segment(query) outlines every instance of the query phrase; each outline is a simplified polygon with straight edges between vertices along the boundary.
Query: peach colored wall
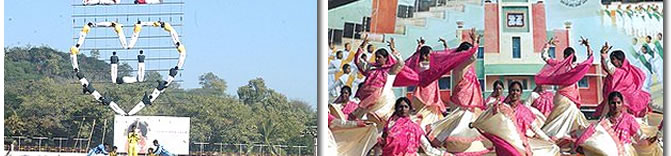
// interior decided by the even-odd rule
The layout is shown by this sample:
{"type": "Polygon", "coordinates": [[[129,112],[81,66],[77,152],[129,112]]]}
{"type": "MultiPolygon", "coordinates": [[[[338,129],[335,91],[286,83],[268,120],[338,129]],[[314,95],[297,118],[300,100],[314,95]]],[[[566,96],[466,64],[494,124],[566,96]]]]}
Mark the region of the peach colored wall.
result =
{"type": "Polygon", "coordinates": [[[546,26],[546,17],[544,3],[534,3],[536,4],[532,4],[533,10],[532,8],[533,28],[534,48],[534,52],[537,53],[541,52],[547,37],[546,26]]]}
{"type": "Polygon", "coordinates": [[[394,33],[396,18],[398,0],[372,0],[372,4],[371,23],[371,33],[394,33]]]}
{"type": "Polygon", "coordinates": [[[588,79],[589,88],[579,88],[582,103],[582,107],[595,107],[598,103],[598,96],[602,96],[598,94],[598,90],[597,92],[598,86],[597,81],[597,77],[593,76],[586,76],[588,79]]]}
{"type": "Polygon", "coordinates": [[[553,32],[555,32],[554,35],[555,39],[559,39],[555,49],[555,55],[557,59],[563,59],[563,50],[568,47],[569,43],[567,42],[569,41],[568,36],[568,30],[564,29],[558,29],[553,32]]]}
{"type": "Polygon", "coordinates": [[[485,17],[484,22],[485,26],[484,37],[484,44],[485,42],[484,49],[484,53],[498,53],[500,52],[499,47],[499,23],[498,8],[498,4],[494,3],[486,3],[484,7],[485,7],[485,17]]]}

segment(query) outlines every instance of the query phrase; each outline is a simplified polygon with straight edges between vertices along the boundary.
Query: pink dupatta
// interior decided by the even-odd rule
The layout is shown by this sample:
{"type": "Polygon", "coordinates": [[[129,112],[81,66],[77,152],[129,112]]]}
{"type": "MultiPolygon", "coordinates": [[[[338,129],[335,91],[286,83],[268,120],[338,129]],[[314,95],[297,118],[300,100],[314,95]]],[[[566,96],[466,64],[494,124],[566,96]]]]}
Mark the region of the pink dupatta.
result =
{"type": "MultiPolygon", "coordinates": [[[[386,79],[387,78],[389,69],[396,63],[396,59],[395,61],[391,55],[394,55],[389,52],[389,56],[387,58],[386,64],[381,64],[373,63],[372,66],[376,68],[375,69],[364,71],[364,69],[358,68],[357,68],[366,78],[364,81],[364,86],[368,86],[380,88],[384,86],[386,79]]],[[[355,60],[355,64],[360,64],[360,56],[363,51],[361,48],[358,48],[357,53],[356,51],[354,62],[355,60]]]]}
{"type": "MultiPolygon", "coordinates": [[[[638,68],[632,65],[625,59],[623,62],[621,67],[615,69],[614,73],[611,75],[609,74],[605,79],[603,90],[603,95],[604,99],[607,99],[609,94],[614,91],[619,91],[623,96],[624,104],[628,107],[632,114],[638,117],[642,117],[646,115],[648,111],[650,111],[648,104],[650,100],[650,94],[642,90],[645,79],[645,73],[638,68]]],[[[604,108],[607,104],[607,100],[604,100],[596,109],[595,116],[601,116],[602,112],[604,108]]]]}
{"type": "Polygon", "coordinates": [[[623,143],[632,143],[631,139],[633,138],[640,128],[640,125],[635,121],[634,116],[628,113],[624,112],[622,112],[620,116],[616,119],[616,123],[612,125],[612,129],[613,128],[616,135],[623,143]]]}
{"type": "Polygon", "coordinates": [[[382,156],[397,156],[416,155],[418,150],[420,146],[421,137],[424,137],[424,132],[417,123],[415,123],[408,117],[404,117],[393,116],[389,120],[385,126],[384,130],[387,135],[385,139],[386,141],[384,146],[382,156]],[[390,125],[391,122],[394,125],[390,125]]]}
{"type": "Polygon", "coordinates": [[[456,105],[463,108],[471,109],[476,107],[484,110],[486,107],[484,100],[483,100],[481,88],[475,72],[474,67],[471,66],[465,74],[464,72],[463,79],[453,88],[453,94],[450,98],[451,102],[456,105]]]}
{"type": "Polygon", "coordinates": [[[532,106],[537,109],[547,117],[551,113],[553,106],[554,94],[550,91],[543,91],[538,95],[540,95],[538,98],[533,101],[532,106]]]}
{"type": "Polygon", "coordinates": [[[350,101],[346,103],[342,109],[342,111],[345,116],[349,116],[352,112],[358,108],[358,103],[357,103],[353,101],[350,101]]]}
{"type": "Polygon", "coordinates": [[[418,72],[419,56],[420,55],[418,51],[406,60],[406,64],[401,72],[399,72],[394,82],[394,86],[425,86],[429,85],[443,76],[462,63],[466,60],[473,56],[477,50],[478,45],[476,44],[471,48],[464,51],[456,52],[456,48],[437,51],[430,53],[430,68],[424,71],[418,72]]]}
{"type": "MultiPolygon", "coordinates": [[[[506,107],[504,103],[500,103],[493,105],[494,112],[500,112],[505,114],[505,116],[510,117],[517,127],[516,131],[519,134],[525,145],[525,153],[519,153],[519,151],[504,139],[495,135],[488,133],[483,133],[483,135],[490,140],[493,144],[495,148],[497,155],[518,156],[527,155],[531,155],[531,150],[528,143],[528,139],[526,136],[526,131],[530,129],[535,119],[535,115],[523,104],[519,101],[517,101],[517,107],[513,108],[507,106],[506,107]]],[[[505,101],[506,103],[510,103],[507,96],[505,101]]]]}
{"type": "Polygon", "coordinates": [[[358,109],[358,103],[354,101],[350,100],[346,103],[345,103],[343,99],[348,99],[350,98],[348,97],[342,97],[342,95],[341,95],[336,98],[336,100],[332,103],[342,103],[342,108],[341,110],[345,116],[349,116],[357,107],[358,109]]]}
{"type": "MultiPolygon", "coordinates": [[[[363,86],[357,90],[355,96],[361,99],[359,106],[366,109],[373,105],[382,93],[382,89],[387,80],[388,73],[391,68],[396,62],[392,56],[388,56],[386,64],[373,64],[372,66],[377,67],[371,70],[365,71],[359,67],[358,69],[366,78],[363,83],[363,86]]],[[[361,63],[359,58],[363,51],[360,47],[355,55],[356,58],[354,60],[357,65],[361,63]]]]}
{"type": "Polygon", "coordinates": [[[565,96],[575,103],[579,107],[581,103],[579,93],[576,84],[579,80],[583,78],[588,71],[593,61],[594,57],[590,56],[583,62],[579,64],[575,67],[572,67],[572,61],[575,56],[576,55],[572,55],[560,61],[555,59],[551,59],[547,61],[547,63],[539,72],[535,77],[535,81],[537,85],[558,85],[564,87],[557,93],[565,96]]]}

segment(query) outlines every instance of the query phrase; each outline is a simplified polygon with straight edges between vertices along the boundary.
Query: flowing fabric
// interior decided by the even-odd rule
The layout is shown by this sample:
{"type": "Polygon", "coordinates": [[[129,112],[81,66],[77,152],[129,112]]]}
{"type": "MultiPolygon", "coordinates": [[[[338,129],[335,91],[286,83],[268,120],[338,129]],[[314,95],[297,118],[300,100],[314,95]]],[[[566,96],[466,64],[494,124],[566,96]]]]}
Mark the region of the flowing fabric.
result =
{"type": "Polygon", "coordinates": [[[328,138],[327,143],[328,143],[326,149],[326,156],[336,156],[338,153],[337,146],[337,142],[336,144],[335,138],[333,134],[330,129],[327,129],[328,138]]]}
{"type": "Polygon", "coordinates": [[[459,107],[470,109],[476,108],[485,109],[485,104],[482,95],[480,84],[477,78],[474,68],[472,66],[464,73],[463,77],[453,89],[453,94],[450,98],[452,103],[459,107]]]}
{"type": "Polygon", "coordinates": [[[574,84],[584,77],[584,76],[588,71],[593,61],[594,56],[590,56],[583,62],[572,68],[572,60],[576,56],[572,55],[560,61],[553,59],[548,60],[546,65],[541,69],[534,79],[537,85],[558,85],[563,86],[570,85],[574,84]]]}
{"type": "MultiPolygon", "coordinates": [[[[638,68],[632,65],[625,59],[623,62],[621,67],[616,68],[612,75],[609,74],[605,79],[603,90],[603,98],[607,99],[609,94],[614,91],[618,91],[622,94],[625,106],[630,110],[632,114],[638,117],[642,117],[650,111],[649,104],[651,95],[647,92],[643,91],[643,87],[645,79],[646,78],[645,73],[638,68]]],[[[598,117],[607,113],[608,107],[607,100],[604,100],[596,109],[594,116],[598,117]]]]}
{"type": "Polygon", "coordinates": [[[396,116],[389,119],[391,120],[385,126],[385,130],[384,130],[387,135],[385,139],[385,144],[383,148],[382,156],[395,156],[416,155],[419,147],[420,147],[420,139],[424,136],[424,132],[419,125],[415,123],[408,117],[400,117],[396,116]]]}
{"type": "Polygon", "coordinates": [[[378,131],[376,125],[368,125],[364,127],[359,127],[343,129],[336,129],[332,130],[337,146],[337,155],[360,156],[365,156],[374,146],[377,142],[378,131]]]}
{"type": "MultiPolygon", "coordinates": [[[[429,54],[429,61],[428,68],[420,63],[420,53],[418,49],[411,57],[405,60],[405,68],[410,69],[418,74],[418,80],[419,80],[413,93],[413,107],[419,110],[417,117],[420,118],[419,124],[423,128],[430,124],[443,119],[442,112],[445,112],[446,108],[440,96],[438,81],[439,78],[448,73],[453,69],[466,61],[476,52],[477,48],[471,48],[465,51],[457,52],[456,49],[448,49],[440,51],[436,51],[429,54]]],[[[401,79],[396,79],[395,84],[402,84],[408,82],[401,79]]],[[[399,75],[413,73],[405,73],[401,72],[399,75]]]]}
{"type": "MultiPolygon", "coordinates": [[[[642,141],[635,144],[631,144],[635,147],[636,153],[640,156],[659,156],[663,155],[663,150],[661,145],[660,140],[656,140],[653,142],[642,141]]],[[[640,130],[643,135],[648,137],[652,136],[656,136],[660,138],[664,137],[658,133],[661,132],[661,128],[658,126],[652,126],[647,124],[645,120],[641,120],[635,119],[638,123],[640,126],[640,130]]]]}
{"type": "Polygon", "coordinates": [[[344,106],[342,109],[343,114],[347,116],[349,116],[349,114],[350,114],[358,107],[358,103],[357,103],[353,101],[348,101],[344,106]]]}
{"type": "MultiPolygon", "coordinates": [[[[392,89],[392,83],[396,75],[387,75],[387,82],[383,88],[377,88],[373,95],[368,97],[369,98],[364,99],[359,103],[359,107],[365,109],[364,113],[367,115],[367,119],[375,123],[380,126],[384,126],[393,113],[394,105],[396,98],[392,89]]],[[[356,116],[360,116],[356,112],[352,112],[356,116]]],[[[364,85],[364,89],[369,89],[371,88],[366,88],[364,85]]]]}
{"type": "Polygon", "coordinates": [[[417,86],[413,92],[413,107],[419,110],[423,108],[423,107],[427,107],[431,109],[430,110],[435,112],[440,113],[444,112],[446,108],[445,105],[440,96],[440,92],[439,88],[438,81],[434,81],[434,82],[428,85],[423,87],[421,86],[417,86]]]}
{"type": "Polygon", "coordinates": [[[577,131],[576,135],[579,136],[576,141],[575,145],[582,147],[583,151],[586,156],[597,155],[613,155],[622,156],[627,155],[626,151],[625,146],[618,138],[615,133],[615,132],[608,122],[609,122],[607,118],[603,118],[597,122],[590,125],[586,130],[582,131],[577,131]]]}
{"type": "Polygon", "coordinates": [[[624,112],[620,114],[620,116],[616,119],[616,123],[611,126],[614,130],[615,134],[621,142],[626,144],[628,143],[632,143],[632,139],[636,133],[640,130],[640,126],[638,123],[631,114],[629,114],[624,112]]]}
{"type": "Polygon", "coordinates": [[[546,117],[548,117],[550,114],[552,110],[554,105],[553,102],[554,98],[554,94],[550,91],[542,91],[537,99],[535,99],[531,105],[533,107],[537,109],[546,117]]]}
{"type": "Polygon", "coordinates": [[[561,94],[555,94],[553,101],[554,105],[553,109],[546,121],[542,129],[548,136],[557,138],[570,137],[569,133],[575,130],[582,129],[586,128],[589,124],[583,113],[577,107],[572,100],[561,94]]]}
{"type": "Polygon", "coordinates": [[[344,117],[338,117],[343,116],[343,112],[335,105],[329,104],[328,123],[329,127],[328,131],[330,136],[328,141],[327,149],[330,152],[335,152],[334,155],[342,155],[363,156],[367,154],[375,145],[378,134],[376,125],[367,125],[363,127],[359,126],[352,121],[348,121],[344,120],[344,117]]]}
{"type": "MultiPolygon", "coordinates": [[[[442,112],[446,111],[445,105],[440,96],[439,86],[437,79],[426,86],[417,86],[413,92],[412,97],[412,103],[414,109],[419,110],[417,113],[416,118],[419,118],[419,123],[422,128],[425,128],[427,125],[442,119],[443,117],[442,112]]],[[[406,60],[406,66],[414,71],[418,73],[425,71],[431,68],[439,68],[440,64],[434,63],[435,61],[428,62],[425,66],[420,65],[423,64],[419,60],[419,51],[418,51],[406,60]]],[[[438,57],[436,54],[428,56],[433,58],[438,57]]]]}
{"type": "Polygon", "coordinates": [[[535,81],[537,85],[558,85],[562,87],[558,90],[557,94],[561,94],[570,99],[579,108],[581,104],[581,100],[577,84],[578,81],[583,78],[588,71],[593,61],[594,56],[589,56],[585,61],[573,67],[572,61],[575,55],[571,55],[563,60],[549,59],[546,64],[539,72],[535,77],[535,81]]]}
{"type": "Polygon", "coordinates": [[[441,120],[430,125],[430,131],[428,135],[429,139],[435,144],[438,144],[446,148],[449,152],[458,153],[477,153],[489,151],[488,147],[491,147],[491,142],[487,141],[477,130],[469,127],[470,122],[475,121],[476,117],[480,115],[485,106],[482,96],[480,84],[478,80],[472,63],[462,62],[463,68],[461,67],[452,73],[454,78],[458,76],[457,83],[452,92],[453,94],[450,100],[453,104],[457,106],[448,116],[441,120]]]}
{"type": "Polygon", "coordinates": [[[475,120],[482,112],[480,109],[468,110],[461,108],[457,108],[451,112],[447,117],[439,121],[429,125],[427,136],[432,143],[439,145],[447,149],[448,152],[455,153],[463,153],[486,152],[492,147],[490,142],[475,129],[469,127],[469,124],[475,120]]]}
{"type": "MultiPolygon", "coordinates": [[[[619,155],[639,155],[632,143],[632,139],[638,139],[637,134],[643,135],[645,134],[640,133],[641,128],[638,121],[634,117],[633,115],[624,112],[615,119],[615,123],[611,123],[608,118],[602,118],[602,120],[597,123],[593,124],[577,139],[576,144],[581,145],[590,152],[595,153],[605,153],[609,152],[613,153],[617,151],[619,155]],[[613,140],[609,142],[608,137],[601,138],[600,142],[588,142],[592,139],[599,138],[600,133],[605,133],[613,140]],[[590,147],[593,146],[606,146],[610,143],[614,143],[616,146],[608,147],[590,147]],[[613,149],[614,147],[618,149],[613,149]]],[[[646,149],[655,150],[654,146],[647,146],[647,142],[645,143],[638,143],[645,146],[638,146],[646,149]]],[[[644,152],[650,152],[649,150],[644,152]]]]}
{"type": "Polygon", "coordinates": [[[481,131],[485,137],[489,139],[494,144],[497,155],[559,155],[559,148],[555,145],[549,142],[531,138],[527,138],[525,134],[533,125],[535,118],[535,116],[528,107],[520,103],[517,107],[513,108],[506,104],[497,104],[491,107],[474,122],[473,126],[481,131]]]}
{"type": "MultiPolygon", "coordinates": [[[[391,68],[395,63],[396,65],[396,61],[392,56],[388,56],[386,62],[386,64],[382,64],[374,63],[371,65],[375,68],[374,69],[366,70],[360,68],[356,68],[367,78],[364,81],[364,86],[379,88],[383,87],[386,82],[386,78],[389,74],[388,73],[391,68]]],[[[363,51],[360,47],[355,54],[356,58],[360,58],[360,56],[363,51]]],[[[356,65],[361,64],[360,59],[354,59],[356,65]]]]}
{"type": "MultiPolygon", "coordinates": [[[[391,85],[394,80],[396,76],[394,75],[389,75],[388,73],[391,68],[396,62],[392,56],[388,56],[386,64],[373,64],[374,69],[366,70],[358,68],[359,71],[366,76],[366,78],[362,87],[358,89],[356,94],[361,100],[358,106],[369,111],[376,111],[381,108],[385,108],[384,105],[388,104],[386,99],[395,98],[391,89],[391,85]]],[[[362,52],[363,52],[361,48],[359,48],[356,54],[356,58],[359,58],[362,52]]],[[[381,121],[386,121],[389,113],[376,114],[381,115],[387,116],[381,121]]],[[[356,64],[360,64],[360,59],[354,59],[356,64]]],[[[392,106],[393,108],[393,99],[392,101],[392,106]]]]}
{"type": "Polygon", "coordinates": [[[456,52],[456,48],[439,51],[435,51],[432,53],[430,53],[430,69],[419,72],[414,69],[418,69],[419,57],[419,52],[415,52],[411,57],[406,60],[406,64],[403,68],[398,74],[397,78],[394,83],[394,86],[425,86],[429,85],[474,55],[477,52],[478,46],[477,44],[471,48],[465,51],[456,52]]]}

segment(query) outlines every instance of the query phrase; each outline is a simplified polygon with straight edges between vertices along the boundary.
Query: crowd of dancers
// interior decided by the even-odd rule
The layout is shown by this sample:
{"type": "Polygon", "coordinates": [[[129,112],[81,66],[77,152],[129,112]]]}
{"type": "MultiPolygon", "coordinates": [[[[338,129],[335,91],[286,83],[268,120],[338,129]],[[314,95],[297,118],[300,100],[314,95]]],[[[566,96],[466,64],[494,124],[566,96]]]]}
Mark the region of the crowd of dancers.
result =
{"type": "Polygon", "coordinates": [[[440,39],[446,48],[437,50],[425,44],[423,39],[418,39],[416,51],[405,60],[396,49],[393,38],[388,41],[388,47],[376,48],[370,44],[367,35],[362,36],[362,42],[353,54],[350,43],[344,43],[345,50],[337,50],[331,45],[333,54],[329,59],[329,94],[334,97],[329,106],[329,137],[328,152],[337,155],[415,155],[419,154],[434,155],[548,155],[662,155],[661,126],[655,127],[646,118],[652,111],[650,90],[645,88],[649,77],[644,70],[630,64],[624,50],[614,49],[607,42],[600,47],[601,67],[607,75],[604,79],[603,102],[599,104],[594,115],[599,120],[591,123],[580,110],[581,99],[577,83],[588,71],[595,57],[588,39],[580,37],[580,45],[586,47],[587,59],[578,62],[575,49],[571,47],[563,49],[563,59],[553,59],[548,56],[548,49],[558,41],[551,39],[546,43],[540,58],[547,64],[534,76],[536,87],[527,99],[522,99],[523,85],[517,81],[512,81],[506,86],[502,81],[494,81],[493,92],[485,99],[475,71],[475,65],[480,36],[472,29],[469,38],[465,38],[456,48],[448,48],[444,39],[440,39]],[[454,86],[448,103],[444,103],[440,97],[438,79],[450,72],[454,86]],[[411,97],[396,97],[391,87],[415,86],[411,97]]]}

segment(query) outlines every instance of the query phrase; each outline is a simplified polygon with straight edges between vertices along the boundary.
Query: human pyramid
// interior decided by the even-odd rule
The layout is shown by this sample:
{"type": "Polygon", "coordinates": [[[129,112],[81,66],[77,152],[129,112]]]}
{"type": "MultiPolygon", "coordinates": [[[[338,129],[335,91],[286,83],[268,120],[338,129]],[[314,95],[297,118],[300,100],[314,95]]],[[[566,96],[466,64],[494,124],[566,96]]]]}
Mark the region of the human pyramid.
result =
{"type": "MultiPolygon", "coordinates": [[[[174,81],[179,69],[182,69],[186,56],[186,50],[184,46],[180,41],[176,30],[168,23],[160,21],[152,22],[146,22],[138,21],[134,26],[133,33],[130,41],[128,44],[123,29],[123,25],[116,22],[102,22],[94,23],[90,22],[83,26],[83,28],[80,32],[78,42],[70,48],[70,54],[72,67],[83,88],[83,93],[92,95],[94,98],[102,104],[110,107],[115,112],[120,115],[133,115],[135,114],[147,105],[151,105],[152,102],[157,99],[160,94],[174,81]],[[169,76],[164,80],[159,80],[156,88],[149,94],[145,93],[142,99],[132,110],[127,113],[123,110],[113,101],[110,98],[102,96],[100,92],[94,88],[92,83],[87,80],[84,74],[80,70],[77,57],[79,53],[79,49],[84,43],[86,37],[92,27],[108,27],[113,28],[119,38],[120,44],[123,49],[130,49],[134,47],[139,38],[142,28],[147,26],[164,28],[162,29],[169,33],[176,48],[179,54],[177,65],[169,70],[169,76]]],[[[136,76],[117,77],[119,59],[115,51],[110,58],[110,62],[112,83],[117,84],[129,84],[144,81],[145,69],[145,56],[143,50],[139,50],[138,61],[138,70],[136,76]]]]}

